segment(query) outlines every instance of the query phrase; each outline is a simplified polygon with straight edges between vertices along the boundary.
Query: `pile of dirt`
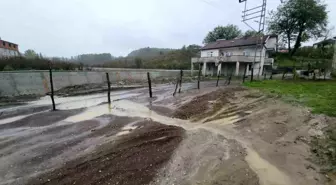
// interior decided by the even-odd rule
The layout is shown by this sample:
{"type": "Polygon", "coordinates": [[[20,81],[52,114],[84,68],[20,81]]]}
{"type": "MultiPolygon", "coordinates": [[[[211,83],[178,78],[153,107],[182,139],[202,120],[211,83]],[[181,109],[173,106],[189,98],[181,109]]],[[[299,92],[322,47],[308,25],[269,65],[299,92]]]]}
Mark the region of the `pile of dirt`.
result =
{"type": "Polygon", "coordinates": [[[189,102],[185,104],[180,107],[173,113],[173,117],[181,119],[190,119],[195,120],[195,121],[206,117],[213,114],[221,108],[227,103],[228,103],[228,97],[232,98],[233,96],[233,92],[242,90],[244,88],[231,88],[230,90],[222,89],[220,89],[216,91],[196,97],[189,102]]]}
{"type": "Polygon", "coordinates": [[[133,185],[146,184],[150,183],[158,171],[170,158],[174,151],[182,140],[184,136],[185,130],[179,127],[165,125],[149,120],[138,123],[134,126],[141,127],[128,134],[123,135],[113,142],[105,144],[97,148],[94,153],[85,156],[66,163],[60,168],[43,174],[38,177],[33,179],[26,184],[31,185],[48,184],[52,185],[79,184],[83,185],[88,184],[121,184],[133,185]]]}

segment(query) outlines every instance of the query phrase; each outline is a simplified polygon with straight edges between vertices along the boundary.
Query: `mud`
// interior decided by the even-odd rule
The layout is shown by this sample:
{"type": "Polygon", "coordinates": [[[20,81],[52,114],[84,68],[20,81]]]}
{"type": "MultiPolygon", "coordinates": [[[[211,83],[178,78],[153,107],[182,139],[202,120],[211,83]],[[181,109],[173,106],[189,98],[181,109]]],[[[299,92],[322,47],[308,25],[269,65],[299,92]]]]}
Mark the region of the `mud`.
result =
{"type": "MultiPolygon", "coordinates": [[[[191,185],[196,184],[215,185],[219,184],[242,185],[308,185],[325,184],[326,178],[319,173],[319,166],[310,161],[310,137],[323,134],[322,129],[328,125],[336,122],[335,118],[311,114],[309,109],[288,104],[272,97],[266,96],[259,92],[234,85],[227,87],[215,88],[215,82],[201,83],[201,90],[195,89],[196,84],[184,84],[180,93],[173,97],[174,85],[159,85],[153,88],[154,99],[148,98],[148,92],[146,88],[111,94],[113,102],[109,105],[105,104],[106,96],[101,94],[56,99],[60,110],[51,115],[49,111],[37,112],[0,119],[0,154],[0,184],[137,184],[164,185],[172,184],[191,185]]],[[[49,100],[42,99],[24,106],[19,106],[12,109],[6,109],[6,113],[17,112],[36,106],[44,106],[49,100]]]]}
{"type": "Polygon", "coordinates": [[[132,185],[147,184],[151,182],[157,171],[159,169],[169,160],[171,155],[183,138],[184,130],[179,127],[163,125],[152,121],[144,121],[136,124],[136,126],[140,128],[129,134],[124,135],[111,143],[107,143],[97,148],[94,153],[88,155],[72,161],[68,162],[62,167],[51,172],[44,174],[37,178],[27,183],[32,185],[43,184],[53,184],[57,185],[68,184],[127,184],[132,185]]]}

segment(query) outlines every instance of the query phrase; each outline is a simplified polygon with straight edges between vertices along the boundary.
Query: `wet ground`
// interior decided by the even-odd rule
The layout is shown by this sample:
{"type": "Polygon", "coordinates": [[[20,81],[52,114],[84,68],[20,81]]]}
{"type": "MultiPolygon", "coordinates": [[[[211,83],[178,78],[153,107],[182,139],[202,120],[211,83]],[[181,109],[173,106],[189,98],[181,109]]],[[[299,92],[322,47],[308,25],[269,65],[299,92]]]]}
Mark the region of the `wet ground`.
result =
{"type": "Polygon", "coordinates": [[[0,109],[0,184],[149,184],[153,185],[178,184],[195,184],[270,185],[325,184],[325,179],[319,172],[319,168],[309,161],[309,136],[322,134],[321,129],[336,120],[322,115],[312,115],[308,109],[287,104],[278,100],[236,85],[215,87],[215,82],[203,82],[200,90],[195,89],[196,84],[183,84],[182,93],[172,97],[175,85],[158,85],[153,90],[153,99],[148,98],[148,88],[111,92],[112,105],[106,104],[107,98],[105,93],[70,97],[56,97],[57,111],[50,111],[50,97],[45,97],[22,105],[0,109]]]}

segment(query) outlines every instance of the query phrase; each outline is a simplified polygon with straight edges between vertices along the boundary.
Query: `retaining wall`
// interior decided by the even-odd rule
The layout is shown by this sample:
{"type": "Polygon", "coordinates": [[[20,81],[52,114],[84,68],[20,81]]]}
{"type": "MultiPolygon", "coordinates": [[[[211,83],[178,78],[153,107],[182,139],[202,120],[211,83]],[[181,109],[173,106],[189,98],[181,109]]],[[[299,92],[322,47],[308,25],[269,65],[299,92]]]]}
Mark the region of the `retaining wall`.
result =
{"type": "MultiPolygon", "coordinates": [[[[110,73],[109,74],[110,80],[112,85],[117,84],[122,81],[127,84],[128,83],[147,83],[147,72],[150,72],[152,79],[170,77],[177,77],[181,71],[177,70],[155,70],[151,69],[149,70],[141,69],[143,70],[135,69],[107,69],[95,68],[94,71],[85,71],[81,72],[75,71],[73,72],[53,71],[53,78],[54,90],[58,90],[67,86],[80,85],[92,83],[106,83],[106,72],[110,73]]],[[[50,91],[50,86],[49,71],[15,71],[11,72],[0,72],[0,96],[7,96],[30,95],[43,95],[50,91]]],[[[184,74],[190,76],[190,70],[185,70],[184,74]]]]}

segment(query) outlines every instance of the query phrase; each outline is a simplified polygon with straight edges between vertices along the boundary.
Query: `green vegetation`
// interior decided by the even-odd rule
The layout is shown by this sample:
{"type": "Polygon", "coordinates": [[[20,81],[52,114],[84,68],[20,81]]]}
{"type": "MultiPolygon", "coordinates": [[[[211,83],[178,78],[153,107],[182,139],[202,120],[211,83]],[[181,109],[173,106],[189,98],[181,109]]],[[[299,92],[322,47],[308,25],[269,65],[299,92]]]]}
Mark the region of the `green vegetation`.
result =
{"type": "Polygon", "coordinates": [[[120,57],[112,60],[112,61],[106,63],[101,67],[120,68],[136,68],[159,69],[190,69],[191,65],[190,64],[192,57],[198,57],[201,46],[195,45],[190,45],[188,46],[184,46],[180,49],[172,50],[168,51],[164,51],[164,48],[160,53],[158,48],[151,48],[146,50],[142,50],[135,52],[131,52],[133,57],[120,57]],[[151,53],[151,57],[146,52],[151,53]]]}
{"type": "Polygon", "coordinates": [[[127,57],[134,57],[147,58],[151,58],[156,57],[169,53],[169,52],[174,50],[175,49],[161,48],[152,48],[148,47],[146,48],[141,48],[137,50],[135,50],[130,53],[129,53],[127,57]]]}
{"type": "Polygon", "coordinates": [[[237,25],[229,24],[226,26],[217,26],[214,30],[209,32],[205,38],[203,42],[204,43],[208,43],[218,41],[216,40],[221,39],[230,40],[242,35],[242,32],[237,25]]]}
{"type": "Polygon", "coordinates": [[[328,17],[326,8],[326,4],[325,4],[319,0],[288,0],[277,8],[277,10],[270,13],[270,19],[268,27],[269,31],[276,34],[280,35],[284,38],[286,38],[286,42],[291,55],[294,55],[297,50],[301,45],[301,42],[305,42],[310,38],[318,38],[323,36],[327,31],[327,23],[328,17]],[[291,42],[295,42],[293,50],[291,46],[291,42]]]}
{"type": "Polygon", "coordinates": [[[312,108],[312,113],[320,113],[325,114],[331,116],[336,116],[336,81],[282,81],[270,80],[268,81],[258,81],[250,83],[243,84],[252,88],[256,88],[271,94],[275,95],[280,96],[286,100],[293,101],[312,108]]]}
{"type": "Polygon", "coordinates": [[[74,63],[65,62],[59,61],[54,61],[46,59],[36,58],[30,59],[32,58],[15,57],[17,58],[4,58],[0,59],[0,71],[24,70],[47,70],[49,69],[49,65],[50,61],[53,69],[58,70],[74,70],[79,67],[79,65],[74,63]]]}

